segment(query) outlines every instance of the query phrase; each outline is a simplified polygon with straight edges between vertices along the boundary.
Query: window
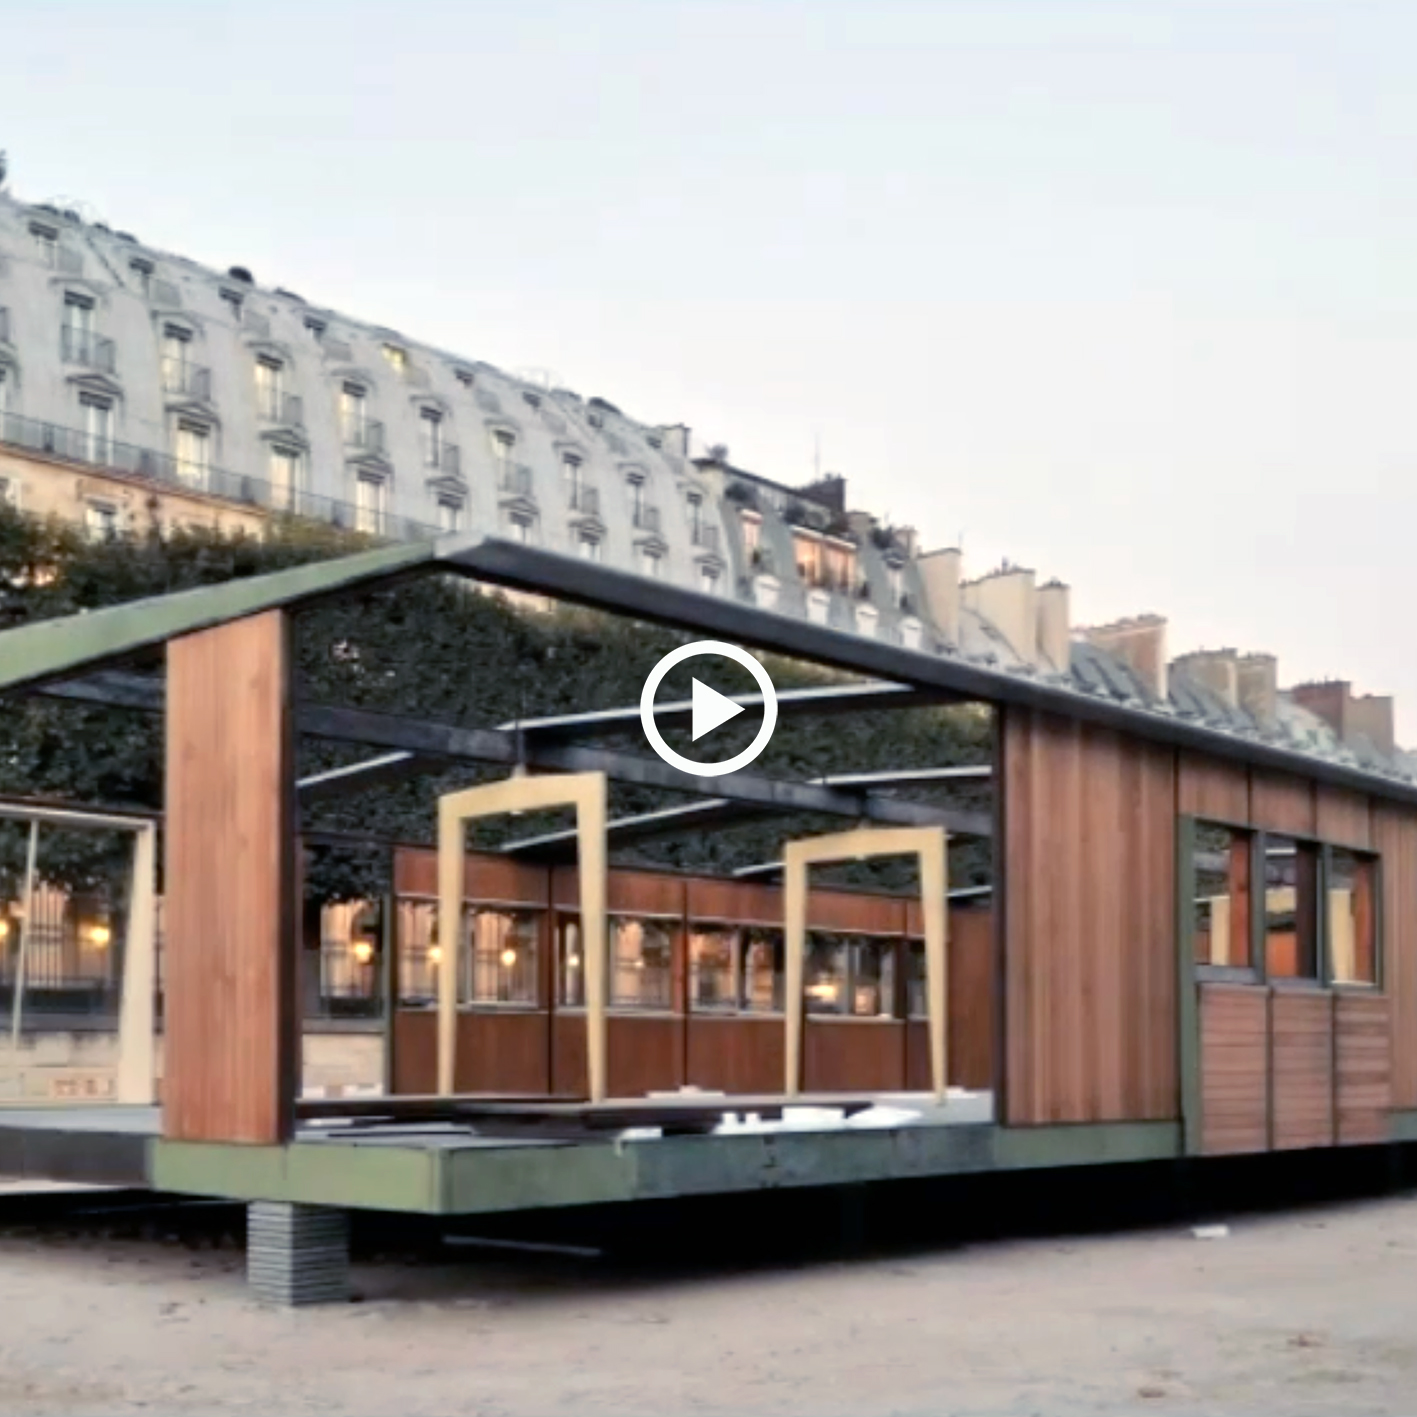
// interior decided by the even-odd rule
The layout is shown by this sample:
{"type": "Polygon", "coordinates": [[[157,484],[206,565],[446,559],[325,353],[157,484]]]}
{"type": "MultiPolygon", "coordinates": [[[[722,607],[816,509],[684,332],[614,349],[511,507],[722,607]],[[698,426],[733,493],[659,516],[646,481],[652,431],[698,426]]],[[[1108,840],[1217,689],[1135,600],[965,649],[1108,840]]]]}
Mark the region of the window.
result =
{"type": "Polygon", "coordinates": [[[583,531],[579,534],[577,541],[577,550],[579,555],[585,559],[596,562],[602,561],[602,544],[599,536],[589,532],[583,531]]]}
{"type": "Polygon", "coordinates": [[[582,487],[582,463],[579,457],[569,452],[562,456],[563,480],[572,509],[578,509],[582,487]]]}
{"type": "Polygon", "coordinates": [[[346,441],[356,445],[364,444],[368,422],[366,390],[360,385],[346,382],[341,386],[340,407],[341,423],[346,441]]]}
{"type": "Polygon", "coordinates": [[[443,444],[443,416],[437,409],[423,408],[420,412],[419,426],[425,467],[436,468],[441,467],[443,444]]]}
{"type": "Polygon", "coordinates": [[[892,1017],[895,1013],[894,989],[896,952],[893,941],[831,934],[824,932],[811,932],[808,937],[805,976],[806,1007],[809,1012],[858,1017],[892,1017]]]}
{"type": "Polygon", "coordinates": [[[404,1005],[429,1006],[436,1002],[438,968],[441,961],[441,950],[438,943],[437,906],[433,901],[403,898],[399,900],[397,908],[398,970],[399,1002],[404,1005]]]}
{"type": "Polygon", "coordinates": [[[584,1007],[586,1002],[585,991],[584,963],[581,945],[579,921],[573,918],[563,918],[559,925],[558,954],[558,1002],[569,1007],[584,1007]]]}
{"type": "Polygon", "coordinates": [[[36,223],[30,225],[30,233],[42,262],[52,268],[57,264],[58,241],[57,230],[36,223]]]}
{"type": "Polygon", "coordinates": [[[278,422],[282,417],[284,390],[284,364],[280,359],[262,354],[256,360],[255,371],[258,411],[261,418],[278,422]]]}
{"type": "Polygon", "coordinates": [[[454,371],[455,377],[459,384],[466,389],[471,389],[475,382],[475,377],[472,371],[467,369],[459,368],[454,371]]]}
{"type": "Polygon", "coordinates": [[[686,497],[692,544],[698,545],[701,541],[704,523],[703,516],[703,500],[701,494],[692,491],[686,497]]]}
{"type": "Polygon", "coordinates": [[[641,574],[651,578],[659,578],[662,570],[662,559],[659,552],[655,549],[650,547],[641,547],[639,558],[641,574]]]}
{"type": "Polygon", "coordinates": [[[19,507],[18,484],[15,480],[7,477],[0,477],[0,506],[19,507]]]}
{"type": "Polygon", "coordinates": [[[274,445],[270,451],[269,462],[271,493],[271,506],[277,510],[295,511],[297,495],[302,483],[303,457],[299,450],[274,445]]]}
{"type": "Polygon", "coordinates": [[[1314,845],[1280,837],[1264,837],[1264,903],[1266,972],[1271,979],[1318,979],[1318,850],[1314,845]]]}
{"type": "Polygon", "coordinates": [[[785,994],[785,940],[782,930],[774,928],[750,928],[743,933],[742,1008],[748,1012],[782,1012],[785,994]]]}
{"type": "Polygon", "coordinates": [[[635,473],[627,479],[630,495],[632,511],[633,525],[637,527],[643,525],[646,504],[644,479],[639,475],[635,473]]]}
{"type": "Polygon", "coordinates": [[[407,355],[404,349],[393,344],[385,343],[382,348],[383,355],[393,369],[401,373],[405,372],[407,367],[407,355]]]}
{"type": "Polygon", "coordinates": [[[692,926],[689,935],[690,1005],[695,1010],[736,1010],[739,1004],[738,963],[741,947],[740,932],[730,927],[692,926]]]}
{"type": "Polygon", "coordinates": [[[314,316],[306,316],[304,320],[304,326],[316,342],[320,342],[323,338],[327,328],[326,322],[314,316]]]}
{"type": "Polygon", "coordinates": [[[534,538],[534,520],[527,512],[513,511],[508,514],[507,521],[507,526],[512,539],[522,544],[530,544],[534,538]]]}
{"type": "Polygon", "coordinates": [[[181,393],[187,390],[191,334],[185,328],[175,325],[166,325],[163,330],[162,345],[162,367],[164,387],[167,392],[181,393]]]}
{"type": "Polygon", "coordinates": [[[1194,961],[1199,965],[1247,968],[1252,966],[1250,932],[1251,910],[1251,859],[1253,835],[1222,826],[1198,822],[1196,826],[1193,862],[1195,893],[1192,915],[1192,944],[1194,961]]]}
{"type": "Polygon", "coordinates": [[[513,434],[504,430],[495,430],[491,436],[491,446],[493,457],[499,468],[504,470],[508,467],[515,444],[515,438],[513,434]]]}
{"type": "Polygon", "coordinates": [[[356,483],[356,530],[367,534],[378,535],[384,532],[387,513],[387,484],[381,476],[360,473],[356,483]]]}
{"type": "Polygon", "coordinates": [[[893,607],[899,607],[904,596],[903,577],[903,565],[891,563],[887,565],[887,574],[890,598],[890,602],[893,607]]]}
{"type": "Polygon", "coordinates": [[[610,1005],[616,1007],[666,1010],[672,1008],[672,928],[667,922],[633,917],[612,917],[608,920],[611,967],[610,1005]]]}
{"type": "Polygon", "coordinates": [[[799,577],[809,586],[819,586],[823,584],[822,544],[819,538],[797,534],[793,536],[795,563],[799,577]]]}
{"type": "Polygon", "coordinates": [[[1375,903],[1376,891],[1376,868],[1374,859],[1341,849],[1333,849],[1329,856],[1327,879],[1328,911],[1329,973],[1333,982],[1343,984],[1376,984],[1378,980],[1378,954],[1375,903]]]}
{"type": "Polygon", "coordinates": [[[119,530],[118,509],[114,504],[102,501],[88,501],[85,505],[85,531],[92,541],[108,541],[117,537],[119,530]]]}
{"type": "Polygon", "coordinates": [[[66,292],[63,317],[65,328],[82,336],[86,336],[92,333],[93,325],[94,303],[92,298],[72,291],[66,292]]]}
{"type": "Polygon", "coordinates": [[[829,588],[845,593],[851,592],[855,577],[855,547],[830,540],[822,542],[822,565],[823,581],[829,588]]]}
{"type": "Polygon", "coordinates": [[[719,573],[715,567],[708,565],[701,565],[699,571],[699,588],[702,593],[708,595],[717,595],[719,587],[719,573]]]}
{"type": "Polygon", "coordinates": [[[98,395],[80,393],[81,431],[83,435],[84,455],[87,460],[96,463],[107,463],[111,455],[113,413],[111,401],[98,395]]]}
{"type": "Polygon", "coordinates": [[[745,510],[740,515],[740,521],[744,550],[748,560],[752,562],[760,546],[761,516],[755,512],[745,510]]]}
{"type": "Polygon", "coordinates": [[[175,458],[177,474],[183,482],[196,487],[206,487],[210,466],[210,429],[205,425],[183,419],[177,423],[175,442],[175,458]]]}
{"type": "Polygon", "coordinates": [[[464,999],[477,1003],[510,1003],[535,1005],[538,1001],[538,918],[534,913],[478,908],[468,912],[465,933],[465,960],[461,990],[464,999]]]}
{"type": "Polygon", "coordinates": [[[8,376],[8,370],[0,365],[0,418],[8,412],[10,383],[8,376]]]}
{"type": "Polygon", "coordinates": [[[463,504],[459,499],[440,497],[437,502],[437,514],[439,530],[446,533],[462,531],[462,522],[463,504]]]}
{"type": "Polygon", "coordinates": [[[240,322],[242,315],[244,300],[242,293],[236,290],[228,288],[222,288],[220,292],[220,298],[227,306],[234,321],[240,322]]]}
{"type": "Polygon", "coordinates": [[[150,295],[154,267],[152,262],[144,258],[134,258],[129,263],[130,270],[133,274],[137,288],[146,296],[150,295]]]}

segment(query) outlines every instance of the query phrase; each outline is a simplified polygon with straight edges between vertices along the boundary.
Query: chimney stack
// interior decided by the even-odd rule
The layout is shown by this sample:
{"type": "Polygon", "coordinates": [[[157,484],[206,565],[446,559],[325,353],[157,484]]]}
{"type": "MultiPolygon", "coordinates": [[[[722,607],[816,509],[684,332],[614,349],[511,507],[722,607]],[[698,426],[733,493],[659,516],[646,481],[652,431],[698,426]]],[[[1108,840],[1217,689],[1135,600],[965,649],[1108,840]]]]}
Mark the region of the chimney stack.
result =
{"type": "Polygon", "coordinates": [[[928,615],[948,643],[957,647],[960,640],[960,608],[961,600],[960,573],[962,554],[958,548],[944,548],[921,554],[916,563],[921,580],[928,615]]]}
{"type": "Polygon", "coordinates": [[[1166,618],[1149,614],[1080,630],[1087,641],[1125,663],[1155,698],[1166,699],[1167,693],[1166,618]]]}
{"type": "Polygon", "coordinates": [[[1191,681],[1211,691],[1230,708],[1237,708],[1240,702],[1238,656],[1234,649],[1225,648],[1213,651],[1196,651],[1177,657],[1172,663],[1172,669],[1191,681]]]}
{"type": "Polygon", "coordinates": [[[1036,603],[1035,572],[1006,565],[976,581],[964,583],[961,588],[963,605],[979,614],[997,630],[1021,659],[1032,666],[1038,664],[1038,615],[1036,603]]]}
{"type": "Polygon", "coordinates": [[[1389,696],[1366,695],[1354,698],[1349,681],[1331,680],[1301,684],[1288,691],[1296,702],[1325,721],[1346,746],[1353,746],[1360,739],[1384,756],[1391,756],[1395,750],[1394,700],[1389,696]]]}
{"type": "Polygon", "coordinates": [[[1238,658],[1237,668],[1239,703],[1261,727],[1273,727],[1277,718],[1277,660],[1275,656],[1263,653],[1251,653],[1238,658]]]}
{"type": "Polygon", "coordinates": [[[1071,634],[1070,613],[1070,588],[1054,578],[1037,589],[1036,593],[1037,627],[1036,643],[1040,658],[1040,667],[1065,674],[1069,671],[1071,634]]]}

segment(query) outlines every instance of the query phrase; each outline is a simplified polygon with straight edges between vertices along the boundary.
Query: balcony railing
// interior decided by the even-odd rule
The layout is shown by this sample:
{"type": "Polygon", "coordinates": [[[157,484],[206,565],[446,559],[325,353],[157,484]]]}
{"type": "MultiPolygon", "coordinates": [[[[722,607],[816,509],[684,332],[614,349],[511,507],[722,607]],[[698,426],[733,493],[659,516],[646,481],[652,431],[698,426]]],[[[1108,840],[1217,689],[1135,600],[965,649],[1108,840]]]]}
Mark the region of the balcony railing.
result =
{"type": "Polygon", "coordinates": [[[164,359],[162,363],[163,392],[209,402],[211,395],[211,374],[209,368],[189,363],[184,360],[164,359]]]}
{"type": "Polygon", "coordinates": [[[385,449],[385,429],[382,421],[371,419],[347,420],[344,425],[344,439],[347,446],[371,453],[383,453],[385,449]]]}
{"type": "Polygon", "coordinates": [[[706,551],[717,554],[720,549],[720,535],[719,528],[714,525],[699,523],[692,528],[692,540],[694,545],[706,551]]]}
{"type": "Polygon", "coordinates": [[[425,469],[456,477],[461,475],[461,466],[460,449],[458,445],[442,442],[424,448],[425,469]]]}
{"type": "Polygon", "coordinates": [[[62,356],[65,362],[81,365],[106,373],[114,373],[116,366],[116,347],[113,340],[90,331],[65,324],[61,329],[61,344],[62,356]]]}
{"type": "Polygon", "coordinates": [[[259,414],[266,421],[297,427],[303,426],[303,400],[300,396],[272,390],[261,392],[259,414]]]}
{"type": "Polygon", "coordinates": [[[599,488],[583,484],[577,484],[572,486],[570,494],[570,502],[572,510],[584,516],[598,518],[600,514],[599,488]]]}
{"type": "MultiPolygon", "coordinates": [[[[0,414],[0,441],[60,458],[142,477],[171,486],[174,490],[195,491],[260,510],[285,514],[350,530],[358,529],[365,513],[353,503],[283,486],[223,469],[180,460],[169,454],[116,441],[95,438],[85,432],[11,414],[0,414]]],[[[437,526],[410,518],[385,514],[381,519],[381,535],[396,541],[427,540],[440,534],[437,526]]]]}
{"type": "Polygon", "coordinates": [[[532,494],[532,472],[529,466],[521,463],[503,463],[499,479],[499,488],[505,494],[529,498],[532,494]]]}
{"type": "Polygon", "coordinates": [[[657,506],[649,504],[640,504],[634,511],[633,522],[634,528],[658,535],[661,530],[661,521],[660,510],[657,506]]]}

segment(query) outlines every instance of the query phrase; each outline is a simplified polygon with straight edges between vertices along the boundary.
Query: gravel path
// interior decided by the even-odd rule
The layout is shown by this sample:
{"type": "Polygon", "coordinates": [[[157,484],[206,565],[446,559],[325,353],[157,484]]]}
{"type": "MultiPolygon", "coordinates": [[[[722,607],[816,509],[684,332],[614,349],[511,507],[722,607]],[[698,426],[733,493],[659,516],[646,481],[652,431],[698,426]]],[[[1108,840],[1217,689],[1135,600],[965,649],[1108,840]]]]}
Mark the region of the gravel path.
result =
{"type": "Polygon", "coordinates": [[[529,1259],[464,1252],[457,1264],[358,1266],[363,1303],[292,1313],[262,1309],[246,1297],[241,1254],[135,1241],[0,1235],[0,1412],[18,1414],[251,1412],[377,1414],[717,1413],[824,1414],[1189,1412],[1400,1413],[1417,1407],[1417,1200],[1401,1198],[1237,1221],[1227,1239],[1195,1240],[1187,1228],[1065,1241],[1024,1241],[818,1267],[644,1278],[573,1259],[529,1259]]]}

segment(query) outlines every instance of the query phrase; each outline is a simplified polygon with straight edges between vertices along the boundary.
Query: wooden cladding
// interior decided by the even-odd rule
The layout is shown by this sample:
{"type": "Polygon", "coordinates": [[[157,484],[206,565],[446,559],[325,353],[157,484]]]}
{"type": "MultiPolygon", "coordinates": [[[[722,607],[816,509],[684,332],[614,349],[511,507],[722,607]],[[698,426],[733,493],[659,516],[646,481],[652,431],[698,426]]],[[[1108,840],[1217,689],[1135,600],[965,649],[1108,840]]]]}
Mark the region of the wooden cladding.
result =
{"type": "Polygon", "coordinates": [[[1373,847],[1381,856],[1382,934],[1384,991],[1390,999],[1392,1051],[1392,1105],[1396,1108],[1417,1108],[1417,815],[1394,807],[1375,807],[1372,816],[1373,847]]]}
{"type": "Polygon", "coordinates": [[[1379,994],[1261,985],[1202,983],[1199,987],[1201,1150],[1204,1154],[1250,1153],[1381,1142],[1388,1139],[1393,1075],[1389,999],[1379,994]]]}
{"type": "Polygon", "coordinates": [[[165,882],[165,1068],[162,1129],[169,1139],[273,1144],[290,1137],[297,1081],[296,964],[291,816],[291,741],[287,702],[288,647],[284,615],[275,610],[170,641],[167,648],[165,882]]]}
{"type": "Polygon", "coordinates": [[[1200,1030],[1202,1121],[1201,1149],[1208,1154],[1257,1152],[1268,1149],[1269,1122],[1268,1077],[1268,993],[1267,989],[1205,984],[1200,991],[1200,1030]]]}
{"type": "Polygon", "coordinates": [[[1003,766],[1006,855],[1006,1118],[1012,1124],[1172,1118],[1178,1114],[1174,877],[1176,798],[1175,754],[1153,745],[1069,720],[1011,707],[1003,711],[1003,766]]]}

